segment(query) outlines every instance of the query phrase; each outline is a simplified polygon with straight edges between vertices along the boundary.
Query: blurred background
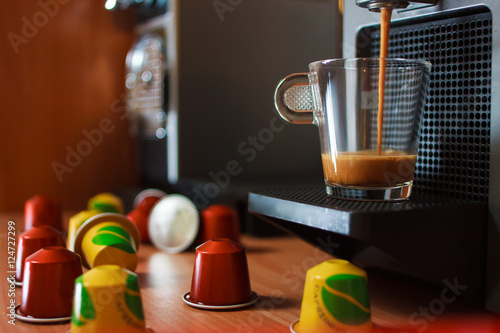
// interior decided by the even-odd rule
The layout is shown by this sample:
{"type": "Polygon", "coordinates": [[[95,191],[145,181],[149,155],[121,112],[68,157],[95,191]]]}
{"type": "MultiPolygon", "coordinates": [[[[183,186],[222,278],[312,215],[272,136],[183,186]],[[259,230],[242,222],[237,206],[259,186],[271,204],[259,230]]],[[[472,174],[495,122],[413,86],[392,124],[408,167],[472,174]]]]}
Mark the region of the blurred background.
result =
{"type": "Polygon", "coordinates": [[[0,99],[2,103],[0,115],[0,139],[2,143],[0,158],[0,209],[5,210],[21,209],[27,199],[36,194],[45,194],[59,199],[64,207],[75,209],[84,207],[86,200],[98,191],[110,190],[118,186],[133,186],[139,184],[134,154],[134,142],[128,134],[128,120],[121,120],[118,113],[111,111],[124,92],[125,57],[133,41],[134,11],[126,11],[109,14],[102,1],[21,1],[9,3],[2,11],[0,22],[1,31],[0,74],[0,99]],[[79,161],[75,158],[72,168],[65,161],[69,149],[77,150],[78,143],[85,139],[83,131],[99,128],[99,122],[106,118],[110,120],[112,129],[99,144],[80,148],[85,153],[91,149],[90,153],[79,161]],[[67,166],[58,175],[54,161],[67,166]],[[48,10],[43,9],[40,3],[47,4],[48,10]]]}
{"type": "Polygon", "coordinates": [[[0,116],[0,210],[20,210],[27,199],[36,194],[45,194],[60,201],[64,209],[78,210],[83,208],[88,198],[99,192],[150,187],[192,189],[199,185],[199,192],[205,194],[206,184],[217,183],[212,175],[225,171],[228,161],[235,161],[242,171],[230,179],[231,187],[219,186],[220,193],[230,187],[243,189],[240,199],[246,200],[246,189],[280,178],[293,182],[313,178],[322,180],[317,129],[313,126],[287,126],[278,132],[271,129],[284,127],[274,113],[273,96],[275,85],[286,75],[307,70],[308,63],[319,59],[339,57],[341,53],[341,4],[337,0],[179,1],[154,0],[92,1],[42,0],[36,1],[10,2],[1,13],[0,98],[2,105],[0,116]],[[160,40],[158,52],[154,50],[156,40],[160,40]],[[152,64],[161,70],[157,73],[151,69],[152,64]]]}

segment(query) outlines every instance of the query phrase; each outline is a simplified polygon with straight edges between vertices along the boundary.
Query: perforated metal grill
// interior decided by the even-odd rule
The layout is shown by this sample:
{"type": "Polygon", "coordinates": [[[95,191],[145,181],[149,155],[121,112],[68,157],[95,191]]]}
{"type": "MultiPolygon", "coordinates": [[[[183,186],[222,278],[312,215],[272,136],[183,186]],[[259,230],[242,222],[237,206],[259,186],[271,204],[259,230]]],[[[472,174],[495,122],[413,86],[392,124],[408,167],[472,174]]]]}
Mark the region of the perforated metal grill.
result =
{"type": "MultiPolygon", "coordinates": [[[[414,191],[418,193],[437,195],[466,200],[484,202],[488,201],[491,97],[492,18],[490,12],[468,15],[464,11],[461,17],[454,13],[454,17],[434,19],[430,16],[420,20],[406,21],[402,20],[391,25],[389,44],[389,57],[393,58],[398,57],[410,59],[425,59],[433,64],[429,90],[421,130],[414,191]]],[[[376,26],[362,28],[358,34],[358,45],[368,45],[359,50],[358,57],[377,57],[379,52],[380,32],[376,26]],[[366,44],[367,39],[372,42],[366,44]]]]}
{"type": "MultiPolygon", "coordinates": [[[[418,115],[422,109],[421,104],[421,98],[424,91],[428,89],[428,75],[424,73],[423,65],[415,63],[406,65],[390,61],[386,63],[385,74],[385,88],[384,95],[382,144],[385,149],[394,149],[408,152],[414,149],[411,144],[416,136],[418,136],[418,126],[412,126],[413,122],[419,122],[420,118],[418,115]]],[[[371,125],[370,138],[368,149],[377,149],[378,139],[378,96],[379,74],[379,64],[376,62],[371,74],[372,78],[371,87],[376,101],[365,111],[371,125]]]]}

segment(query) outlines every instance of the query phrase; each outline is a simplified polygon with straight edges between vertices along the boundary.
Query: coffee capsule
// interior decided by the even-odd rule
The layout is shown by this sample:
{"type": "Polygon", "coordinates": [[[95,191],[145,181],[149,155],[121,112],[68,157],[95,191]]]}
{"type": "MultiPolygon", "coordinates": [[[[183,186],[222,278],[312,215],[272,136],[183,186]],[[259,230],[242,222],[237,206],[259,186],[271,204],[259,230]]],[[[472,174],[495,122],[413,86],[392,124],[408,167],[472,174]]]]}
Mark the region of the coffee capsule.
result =
{"type": "Polygon", "coordinates": [[[147,216],[149,214],[153,206],[162,198],[168,194],[158,189],[146,189],[137,194],[133,201],[133,205],[134,209],[137,209],[144,212],[147,216]]]}
{"type": "Polygon", "coordinates": [[[63,234],[49,225],[41,225],[43,226],[34,227],[20,234],[18,238],[18,242],[16,262],[16,285],[20,286],[22,284],[24,273],[24,267],[26,258],[46,246],[64,246],[63,234]]]}
{"type": "Polygon", "coordinates": [[[372,331],[371,313],[366,273],[362,270],[345,260],[336,259],[326,261],[308,270],[307,272],[301,309],[300,320],[292,324],[290,328],[292,332],[303,333],[329,333],[338,332],[367,333],[372,331]]]}
{"type": "Polygon", "coordinates": [[[138,230],[132,222],[123,215],[112,213],[101,213],[86,220],[81,226],[77,232],[74,245],[75,252],[81,255],[84,267],[91,268],[101,265],[106,265],[113,264],[134,271],[137,264],[137,250],[140,242],[138,230]]]}
{"type": "Polygon", "coordinates": [[[25,202],[24,217],[24,230],[26,231],[36,226],[48,225],[60,231],[63,231],[61,209],[59,203],[48,197],[40,195],[36,195],[25,202]]]}
{"type": "Polygon", "coordinates": [[[210,240],[196,248],[196,254],[191,287],[191,291],[185,294],[183,298],[186,304],[194,307],[210,309],[223,309],[241,307],[250,305],[257,301],[258,295],[251,290],[248,268],[245,250],[241,245],[229,239],[216,239],[210,240]]]}
{"type": "Polygon", "coordinates": [[[210,239],[221,238],[227,238],[239,243],[240,232],[239,221],[237,213],[235,210],[225,205],[212,205],[201,211],[200,231],[199,231],[197,243],[202,244],[210,239]]]}
{"type": "Polygon", "coordinates": [[[68,230],[67,243],[67,248],[72,251],[74,251],[74,245],[76,237],[76,233],[83,223],[90,218],[101,213],[100,211],[94,210],[86,210],[80,212],[73,216],[69,220],[68,230]]]}
{"type": "Polygon", "coordinates": [[[163,198],[155,204],[149,216],[148,225],[148,231],[149,237],[154,246],[166,252],[173,253],[178,253],[184,251],[192,245],[197,235],[199,228],[199,214],[193,202],[186,197],[178,194],[171,194],[163,198]]]}
{"type": "Polygon", "coordinates": [[[137,275],[117,265],[101,265],[92,269],[76,279],[71,324],[71,333],[105,333],[109,332],[140,333],[148,332],[145,323],[137,275]]]}
{"type": "Polygon", "coordinates": [[[139,209],[135,209],[133,210],[127,214],[127,218],[134,223],[138,230],[140,235],[141,242],[145,243],[149,243],[150,241],[148,231],[148,215],[143,211],[139,209]]]}
{"type": "Polygon", "coordinates": [[[36,322],[38,321],[42,322],[48,319],[57,320],[69,320],[71,315],[73,294],[74,289],[75,279],[82,274],[82,270],[80,257],[76,254],[62,246],[51,246],[43,248],[26,258],[24,274],[21,305],[16,309],[16,316],[21,320],[36,322]]]}
{"type": "Polygon", "coordinates": [[[111,193],[101,193],[89,199],[88,204],[88,210],[95,210],[99,211],[103,213],[113,213],[124,214],[124,206],[122,200],[117,196],[111,193]]]}
{"type": "Polygon", "coordinates": [[[126,216],[137,226],[140,235],[141,241],[145,243],[149,243],[150,241],[148,230],[149,215],[155,204],[163,197],[167,195],[165,192],[155,189],[148,189],[144,190],[137,195],[134,200],[134,209],[126,216]]]}

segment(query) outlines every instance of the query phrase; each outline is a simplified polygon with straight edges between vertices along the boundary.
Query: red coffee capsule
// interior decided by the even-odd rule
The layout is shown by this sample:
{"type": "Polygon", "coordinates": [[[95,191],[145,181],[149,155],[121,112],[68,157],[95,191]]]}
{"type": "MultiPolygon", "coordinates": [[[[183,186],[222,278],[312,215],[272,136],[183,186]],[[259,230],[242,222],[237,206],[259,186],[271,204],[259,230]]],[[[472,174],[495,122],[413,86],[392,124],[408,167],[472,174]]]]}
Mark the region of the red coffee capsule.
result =
{"type": "Polygon", "coordinates": [[[239,243],[240,232],[239,221],[237,213],[235,210],[225,205],[211,205],[202,211],[201,216],[200,232],[199,232],[197,244],[202,244],[210,239],[223,238],[227,238],[239,243]]]}
{"type": "Polygon", "coordinates": [[[144,211],[137,209],[132,210],[128,215],[127,213],[127,218],[134,223],[138,230],[140,236],[141,242],[145,243],[149,243],[150,241],[148,231],[148,216],[144,211]]]}
{"type": "Polygon", "coordinates": [[[161,198],[157,197],[147,197],[141,201],[135,209],[140,211],[146,214],[147,215],[149,214],[153,207],[161,198]]]}
{"type": "Polygon", "coordinates": [[[52,199],[48,197],[40,195],[36,195],[25,202],[25,209],[24,213],[25,223],[25,230],[28,230],[36,226],[48,225],[58,230],[63,231],[61,211],[59,203],[52,199]]]}
{"type": "Polygon", "coordinates": [[[239,307],[251,305],[258,299],[258,295],[251,290],[245,249],[239,244],[229,239],[216,239],[208,241],[197,248],[191,287],[191,291],[183,296],[183,300],[189,305],[195,307],[211,309],[222,309],[239,307]]]}
{"type": "Polygon", "coordinates": [[[49,225],[43,225],[38,227],[34,227],[20,234],[18,238],[18,242],[16,264],[16,280],[18,285],[22,284],[25,261],[27,257],[44,247],[49,246],[64,246],[63,234],[49,225]]]}
{"type": "Polygon", "coordinates": [[[146,189],[137,194],[134,200],[133,206],[134,208],[142,211],[148,215],[155,204],[162,198],[168,194],[158,189],[146,189]]]}
{"type": "Polygon", "coordinates": [[[82,274],[82,268],[80,258],[78,255],[61,246],[49,246],[39,250],[27,258],[25,264],[21,305],[16,312],[18,318],[22,320],[26,318],[43,320],[49,318],[56,318],[62,320],[70,320],[71,316],[75,279],[82,274]]]}

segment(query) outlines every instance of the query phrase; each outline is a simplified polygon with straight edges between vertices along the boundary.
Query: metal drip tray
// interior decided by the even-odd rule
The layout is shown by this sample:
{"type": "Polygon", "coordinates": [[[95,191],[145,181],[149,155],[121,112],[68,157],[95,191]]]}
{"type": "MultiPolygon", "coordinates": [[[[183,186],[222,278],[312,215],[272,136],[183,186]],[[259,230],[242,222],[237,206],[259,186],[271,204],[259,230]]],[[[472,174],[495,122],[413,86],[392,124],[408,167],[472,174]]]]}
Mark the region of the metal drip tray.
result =
{"type": "MultiPolygon", "coordinates": [[[[355,237],[361,240],[368,236],[365,231],[370,223],[378,223],[369,228],[386,226],[395,223],[400,226],[417,224],[416,227],[429,223],[429,220],[422,220],[423,216],[431,214],[430,218],[434,219],[440,216],[447,220],[458,213],[457,219],[464,213],[470,212],[470,208],[481,210],[487,209],[487,205],[475,202],[469,202],[460,200],[418,195],[414,195],[411,200],[394,202],[360,201],[335,199],[326,194],[324,188],[285,189],[274,189],[252,192],[249,196],[249,212],[257,214],[303,224],[308,226],[355,237]]],[[[480,217],[476,215],[475,219],[480,217]]]]}
{"type": "Polygon", "coordinates": [[[249,212],[288,231],[335,256],[352,261],[364,268],[380,268],[414,276],[437,283],[455,279],[468,285],[466,297],[483,302],[484,292],[486,238],[487,204],[413,194],[411,200],[398,202],[378,202],[342,200],[329,197],[322,188],[273,189],[250,192],[248,202],[249,212]]]}

